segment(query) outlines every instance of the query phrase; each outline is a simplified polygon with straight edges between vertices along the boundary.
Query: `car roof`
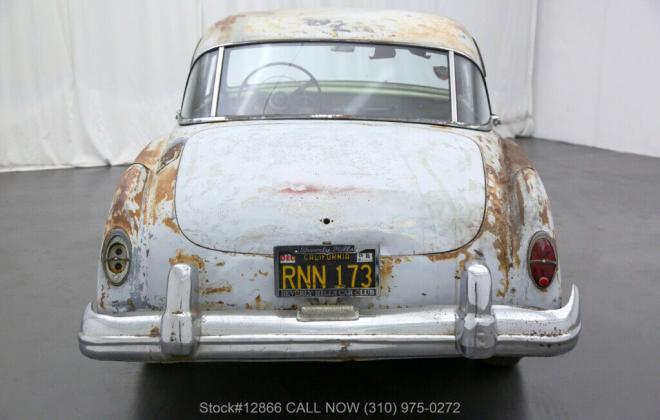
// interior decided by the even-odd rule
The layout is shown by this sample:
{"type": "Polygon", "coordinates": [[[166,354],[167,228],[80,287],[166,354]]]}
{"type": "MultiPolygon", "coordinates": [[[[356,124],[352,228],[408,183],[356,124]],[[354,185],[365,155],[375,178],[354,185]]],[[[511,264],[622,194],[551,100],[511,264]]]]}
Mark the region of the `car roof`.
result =
{"type": "Polygon", "coordinates": [[[481,67],[482,65],[478,49],[471,35],[459,24],[445,17],[437,15],[406,11],[363,9],[308,9],[304,10],[284,10],[238,14],[224,18],[210,27],[200,40],[195,51],[193,60],[208,50],[219,45],[264,41],[311,40],[385,42],[416,45],[424,47],[453,50],[468,57],[481,67]]]}

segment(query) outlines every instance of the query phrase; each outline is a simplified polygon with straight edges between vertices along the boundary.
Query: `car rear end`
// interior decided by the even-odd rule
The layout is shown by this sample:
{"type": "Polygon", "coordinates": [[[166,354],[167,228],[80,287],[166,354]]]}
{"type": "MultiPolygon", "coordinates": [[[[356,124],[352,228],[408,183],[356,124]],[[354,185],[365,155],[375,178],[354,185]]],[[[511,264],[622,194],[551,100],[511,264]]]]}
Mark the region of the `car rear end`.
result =
{"type": "MultiPolygon", "coordinates": [[[[131,230],[121,243],[108,228],[99,271],[98,298],[86,308],[79,337],[82,353],[96,359],[156,361],[209,360],[356,360],[389,358],[462,356],[472,358],[550,356],[568,351],[575,345],[580,329],[578,288],[572,287],[569,300],[562,302],[561,280],[553,227],[541,181],[530,167],[509,174],[495,138],[470,139],[454,131],[425,126],[337,121],[322,123],[258,123],[225,125],[221,137],[211,129],[191,137],[176,158],[149,171],[148,180],[131,188],[142,188],[140,227],[131,230]],[[286,142],[307,141],[307,148],[325,159],[304,159],[286,142]],[[112,263],[129,260],[125,278],[113,283],[112,263]],[[260,145],[270,152],[249,154],[260,145]],[[127,260],[111,255],[121,248],[127,260]],[[407,149],[395,148],[406,139],[407,149]],[[346,141],[327,141],[329,135],[346,141]],[[356,153],[366,147],[370,155],[356,153]],[[231,151],[231,160],[222,160],[231,151]]],[[[143,172],[128,168],[141,181],[143,172]]]]}

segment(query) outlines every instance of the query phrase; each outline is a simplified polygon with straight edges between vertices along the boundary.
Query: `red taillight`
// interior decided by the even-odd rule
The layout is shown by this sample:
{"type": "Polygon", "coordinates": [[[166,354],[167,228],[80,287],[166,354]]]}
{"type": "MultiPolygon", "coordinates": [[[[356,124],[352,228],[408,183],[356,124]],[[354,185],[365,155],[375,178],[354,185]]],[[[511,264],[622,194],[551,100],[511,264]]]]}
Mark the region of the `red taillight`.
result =
{"type": "Polygon", "coordinates": [[[537,286],[542,289],[547,288],[553,281],[557,267],[557,256],[553,243],[547,235],[543,234],[537,234],[531,241],[528,259],[529,269],[530,275],[537,286]]]}

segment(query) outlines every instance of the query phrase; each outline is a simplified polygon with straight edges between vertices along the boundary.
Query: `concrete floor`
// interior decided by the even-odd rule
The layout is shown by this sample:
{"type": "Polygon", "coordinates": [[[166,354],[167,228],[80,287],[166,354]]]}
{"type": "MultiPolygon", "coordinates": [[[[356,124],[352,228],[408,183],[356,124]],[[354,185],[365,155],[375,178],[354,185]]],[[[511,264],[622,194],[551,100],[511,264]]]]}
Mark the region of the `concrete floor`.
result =
{"type": "Polygon", "coordinates": [[[463,359],[338,363],[151,365],[88,360],[79,353],[76,338],[83,306],[95,295],[95,268],[103,222],[122,167],[0,174],[0,418],[151,418],[196,415],[200,402],[249,401],[459,401],[462,405],[463,418],[660,419],[660,160],[550,142],[522,140],[523,145],[541,173],[550,196],[559,233],[559,248],[564,279],[575,279],[581,288],[583,331],[576,350],[551,359],[523,359],[515,370],[497,370],[463,359]]]}

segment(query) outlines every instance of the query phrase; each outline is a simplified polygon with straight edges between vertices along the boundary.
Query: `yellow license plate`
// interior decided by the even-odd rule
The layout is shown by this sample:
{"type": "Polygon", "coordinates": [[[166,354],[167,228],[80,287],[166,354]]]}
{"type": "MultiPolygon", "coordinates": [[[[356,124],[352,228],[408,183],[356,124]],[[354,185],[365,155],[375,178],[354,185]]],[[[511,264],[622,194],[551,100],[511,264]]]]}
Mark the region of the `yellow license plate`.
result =
{"type": "Polygon", "coordinates": [[[376,247],[357,247],[353,245],[328,245],[310,246],[278,246],[274,248],[275,280],[275,293],[277,297],[292,297],[296,296],[311,297],[364,296],[377,296],[379,288],[378,251],[376,247]]]}

